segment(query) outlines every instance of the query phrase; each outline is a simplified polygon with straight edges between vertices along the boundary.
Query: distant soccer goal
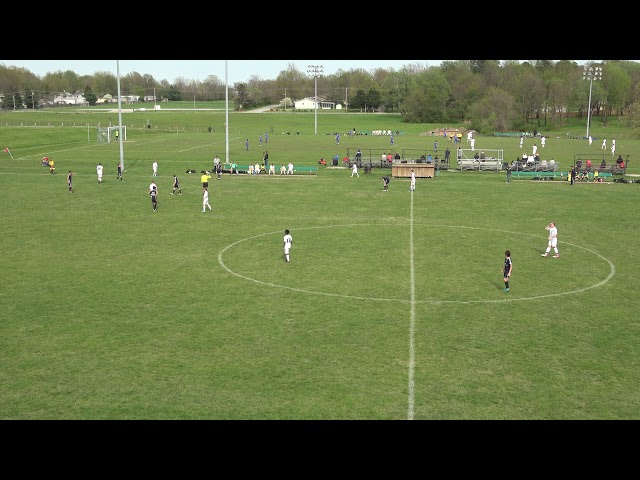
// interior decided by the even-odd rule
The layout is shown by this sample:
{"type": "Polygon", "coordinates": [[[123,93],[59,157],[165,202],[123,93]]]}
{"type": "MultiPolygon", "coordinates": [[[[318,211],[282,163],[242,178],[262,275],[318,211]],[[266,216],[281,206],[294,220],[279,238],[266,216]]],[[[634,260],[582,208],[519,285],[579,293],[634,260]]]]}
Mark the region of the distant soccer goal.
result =
{"type": "MultiPolygon", "coordinates": [[[[110,143],[117,138],[116,133],[120,127],[118,126],[108,127],[104,128],[98,127],[97,138],[97,143],[110,143]]],[[[126,126],[122,126],[122,132],[123,140],[126,141],[127,139],[127,133],[126,126]]]]}

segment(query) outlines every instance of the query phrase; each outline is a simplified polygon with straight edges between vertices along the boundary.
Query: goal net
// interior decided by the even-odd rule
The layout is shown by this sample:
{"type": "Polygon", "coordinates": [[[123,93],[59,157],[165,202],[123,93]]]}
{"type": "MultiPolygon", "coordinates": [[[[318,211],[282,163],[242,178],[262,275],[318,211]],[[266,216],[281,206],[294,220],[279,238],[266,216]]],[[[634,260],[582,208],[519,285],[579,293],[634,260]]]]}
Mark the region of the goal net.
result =
{"type": "MultiPolygon", "coordinates": [[[[98,127],[97,136],[97,143],[111,143],[117,140],[116,131],[119,131],[120,126],[112,126],[110,127],[98,127]]],[[[122,132],[123,140],[126,141],[127,137],[127,133],[126,126],[122,126],[122,132]]]]}

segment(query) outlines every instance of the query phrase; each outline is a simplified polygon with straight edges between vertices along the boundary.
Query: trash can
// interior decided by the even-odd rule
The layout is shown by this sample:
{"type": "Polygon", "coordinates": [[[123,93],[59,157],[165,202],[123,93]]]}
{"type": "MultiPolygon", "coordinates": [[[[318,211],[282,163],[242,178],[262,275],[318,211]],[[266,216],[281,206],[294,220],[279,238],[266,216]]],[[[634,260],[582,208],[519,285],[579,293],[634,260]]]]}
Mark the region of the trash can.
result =
{"type": "Polygon", "coordinates": [[[371,165],[369,164],[365,164],[364,168],[364,172],[365,174],[369,174],[371,171],[371,165]]]}

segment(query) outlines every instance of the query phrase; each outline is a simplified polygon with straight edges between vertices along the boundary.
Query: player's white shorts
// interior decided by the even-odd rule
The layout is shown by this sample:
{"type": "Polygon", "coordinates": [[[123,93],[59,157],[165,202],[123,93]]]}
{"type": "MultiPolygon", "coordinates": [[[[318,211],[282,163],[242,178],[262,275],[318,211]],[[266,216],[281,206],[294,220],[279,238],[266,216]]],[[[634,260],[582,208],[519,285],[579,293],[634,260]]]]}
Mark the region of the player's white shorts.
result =
{"type": "Polygon", "coordinates": [[[557,245],[557,237],[552,238],[554,239],[549,240],[548,245],[553,248],[555,248],[557,245]]]}
{"type": "Polygon", "coordinates": [[[285,247],[284,248],[284,254],[287,255],[290,253],[290,248],[291,247],[287,246],[285,247]]]}

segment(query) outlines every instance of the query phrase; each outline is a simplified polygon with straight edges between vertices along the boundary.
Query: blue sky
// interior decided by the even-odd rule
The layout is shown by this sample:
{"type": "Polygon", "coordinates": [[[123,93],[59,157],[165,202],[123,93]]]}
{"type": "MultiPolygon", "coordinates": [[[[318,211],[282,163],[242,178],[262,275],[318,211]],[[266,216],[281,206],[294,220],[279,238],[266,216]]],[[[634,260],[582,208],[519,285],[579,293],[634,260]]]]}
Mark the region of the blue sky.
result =
{"type": "MultiPolygon", "coordinates": [[[[443,60],[227,60],[119,60],[120,76],[133,72],[152,75],[157,81],[166,80],[171,84],[178,76],[190,80],[204,80],[210,75],[214,75],[225,82],[225,62],[227,69],[228,81],[231,86],[237,82],[245,82],[255,75],[264,80],[274,80],[282,70],[287,70],[291,63],[297,70],[307,73],[309,65],[322,65],[324,74],[334,74],[340,69],[347,71],[352,69],[361,68],[368,72],[378,68],[400,70],[403,66],[418,64],[422,66],[440,65],[443,60]]],[[[24,68],[41,77],[51,72],[72,70],[80,75],[92,75],[96,72],[107,71],[117,75],[118,60],[0,60],[0,64],[24,68]]]]}

